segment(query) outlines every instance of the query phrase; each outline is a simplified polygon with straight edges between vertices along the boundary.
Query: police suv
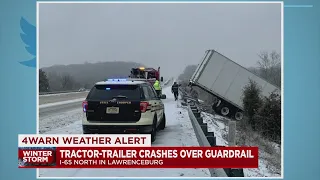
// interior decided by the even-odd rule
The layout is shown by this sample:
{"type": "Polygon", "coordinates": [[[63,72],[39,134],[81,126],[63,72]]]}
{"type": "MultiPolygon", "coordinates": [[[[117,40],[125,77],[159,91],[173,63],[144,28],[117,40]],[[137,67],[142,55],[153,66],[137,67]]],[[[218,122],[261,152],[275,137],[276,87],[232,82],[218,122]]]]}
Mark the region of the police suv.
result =
{"type": "Polygon", "coordinates": [[[130,133],[151,134],[152,143],[156,138],[157,129],[163,130],[166,125],[166,119],[164,105],[161,99],[166,99],[165,95],[158,96],[152,85],[148,82],[134,79],[109,79],[106,81],[96,83],[90,91],[82,105],[84,114],[82,122],[83,132],[85,134],[90,134],[101,133],[105,134],[118,133],[130,133]]]}

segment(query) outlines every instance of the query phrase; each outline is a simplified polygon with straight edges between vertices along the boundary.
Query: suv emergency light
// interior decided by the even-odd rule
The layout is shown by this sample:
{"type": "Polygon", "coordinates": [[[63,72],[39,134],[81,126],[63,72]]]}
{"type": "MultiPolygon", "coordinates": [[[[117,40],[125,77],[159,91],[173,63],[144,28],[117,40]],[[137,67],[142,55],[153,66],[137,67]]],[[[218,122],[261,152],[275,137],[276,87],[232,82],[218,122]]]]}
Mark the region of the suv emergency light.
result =
{"type": "Polygon", "coordinates": [[[88,107],[88,102],[86,100],[82,102],[83,113],[84,112],[86,112],[88,107]]]}

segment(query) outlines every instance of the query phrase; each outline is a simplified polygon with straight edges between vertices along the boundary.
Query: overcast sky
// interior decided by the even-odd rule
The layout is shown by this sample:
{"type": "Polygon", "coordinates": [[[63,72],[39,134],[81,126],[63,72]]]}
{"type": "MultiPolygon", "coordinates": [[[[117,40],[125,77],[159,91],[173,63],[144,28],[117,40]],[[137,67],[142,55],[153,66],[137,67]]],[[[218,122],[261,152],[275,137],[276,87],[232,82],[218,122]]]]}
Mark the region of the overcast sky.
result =
{"type": "Polygon", "coordinates": [[[257,52],[274,50],[280,53],[281,47],[281,4],[150,4],[131,4],[127,3],[115,4],[40,4],[39,14],[40,48],[40,67],[46,67],[58,64],[77,64],[86,62],[123,61],[131,61],[143,63],[147,66],[156,67],[161,66],[162,72],[172,76],[180,74],[187,64],[198,64],[206,49],[215,49],[236,62],[246,67],[255,66],[258,59],[257,52]]]}

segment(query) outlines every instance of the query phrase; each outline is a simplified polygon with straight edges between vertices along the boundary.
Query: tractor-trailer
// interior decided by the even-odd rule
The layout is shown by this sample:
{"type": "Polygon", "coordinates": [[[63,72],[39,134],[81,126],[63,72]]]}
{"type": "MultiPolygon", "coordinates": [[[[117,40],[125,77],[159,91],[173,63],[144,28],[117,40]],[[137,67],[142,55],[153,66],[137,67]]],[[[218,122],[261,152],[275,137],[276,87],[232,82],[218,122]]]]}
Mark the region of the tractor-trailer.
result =
{"type": "Polygon", "coordinates": [[[214,50],[207,50],[205,54],[191,78],[189,85],[198,87],[202,89],[215,96],[216,100],[212,107],[215,112],[221,115],[229,117],[233,119],[240,120],[243,118],[243,104],[242,100],[243,96],[243,88],[248,84],[250,79],[256,82],[261,89],[261,94],[264,96],[269,96],[273,92],[280,93],[280,88],[268,82],[262,78],[256,75],[245,68],[226,57],[218,52],[214,50]]]}

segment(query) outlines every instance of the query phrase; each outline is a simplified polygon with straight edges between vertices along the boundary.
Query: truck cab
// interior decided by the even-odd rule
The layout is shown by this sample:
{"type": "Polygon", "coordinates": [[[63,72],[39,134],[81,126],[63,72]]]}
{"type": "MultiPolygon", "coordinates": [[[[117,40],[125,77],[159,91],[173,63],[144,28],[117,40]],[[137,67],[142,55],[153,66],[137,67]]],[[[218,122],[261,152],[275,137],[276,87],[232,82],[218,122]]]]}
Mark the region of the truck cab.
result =
{"type": "MultiPolygon", "coordinates": [[[[131,73],[129,76],[130,78],[134,78],[145,79],[153,86],[156,80],[163,82],[163,77],[160,78],[160,67],[158,67],[158,70],[151,68],[140,67],[138,68],[132,68],[131,73]]],[[[161,90],[160,95],[162,92],[161,90]]]]}
{"type": "Polygon", "coordinates": [[[131,73],[129,77],[132,78],[141,78],[146,79],[151,83],[153,84],[156,80],[163,82],[163,77],[160,78],[160,66],[157,71],[156,69],[152,68],[138,67],[140,68],[132,68],[131,73]]]}

